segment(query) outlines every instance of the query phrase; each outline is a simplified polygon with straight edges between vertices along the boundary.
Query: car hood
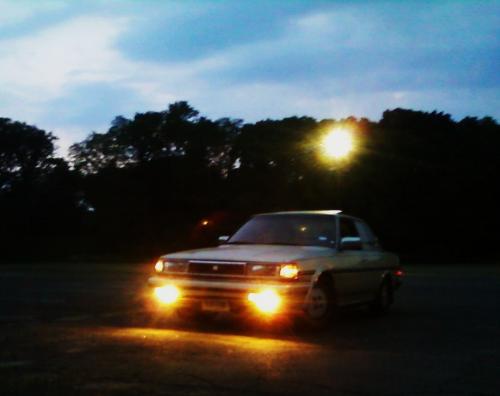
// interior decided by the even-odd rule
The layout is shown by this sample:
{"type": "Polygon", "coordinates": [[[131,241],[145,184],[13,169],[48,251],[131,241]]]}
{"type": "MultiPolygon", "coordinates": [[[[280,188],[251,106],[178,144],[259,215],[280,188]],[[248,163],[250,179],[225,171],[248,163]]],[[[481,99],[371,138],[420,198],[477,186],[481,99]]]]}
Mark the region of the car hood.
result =
{"type": "Polygon", "coordinates": [[[278,262],[285,262],[302,260],[314,257],[332,255],[332,249],[324,247],[304,246],[266,245],[233,245],[226,244],[217,247],[184,251],[174,253],[163,256],[163,258],[170,259],[205,260],[237,261],[278,262]]]}

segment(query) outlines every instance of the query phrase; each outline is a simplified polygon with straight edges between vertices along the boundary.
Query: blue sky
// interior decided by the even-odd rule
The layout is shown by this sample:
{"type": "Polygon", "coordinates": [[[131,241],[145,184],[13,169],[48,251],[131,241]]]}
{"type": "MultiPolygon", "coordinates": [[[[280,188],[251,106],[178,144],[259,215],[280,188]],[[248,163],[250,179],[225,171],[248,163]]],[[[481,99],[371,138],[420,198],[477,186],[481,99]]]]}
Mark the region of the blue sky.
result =
{"type": "Polygon", "coordinates": [[[481,117],[487,115],[500,119],[500,1],[272,1],[124,1],[0,0],[0,116],[23,121],[53,132],[58,136],[62,155],[71,143],[82,140],[92,131],[104,132],[117,114],[132,117],[135,112],[164,109],[175,100],[187,100],[204,115],[214,118],[229,116],[247,121],[307,114],[319,118],[339,118],[351,115],[378,120],[385,109],[401,107],[430,111],[437,110],[449,113],[456,119],[469,115],[481,117]]]}

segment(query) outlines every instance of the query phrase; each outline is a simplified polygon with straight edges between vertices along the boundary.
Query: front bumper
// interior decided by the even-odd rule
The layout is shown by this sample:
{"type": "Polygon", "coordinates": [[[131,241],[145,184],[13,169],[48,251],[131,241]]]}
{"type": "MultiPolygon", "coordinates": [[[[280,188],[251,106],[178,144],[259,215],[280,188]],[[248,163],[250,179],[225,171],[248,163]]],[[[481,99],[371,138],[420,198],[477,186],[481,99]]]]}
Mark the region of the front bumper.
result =
{"type": "Polygon", "coordinates": [[[172,285],[180,290],[180,298],[171,306],[177,308],[184,307],[198,310],[202,310],[204,302],[217,300],[227,302],[228,311],[235,314],[244,313],[255,308],[248,298],[249,293],[257,293],[263,290],[272,290],[278,294],[281,298],[281,304],[279,309],[275,314],[293,314],[303,312],[310,284],[305,282],[285,282],[226,280],[214,280],[157,276],[153,276],[148,279],[148,284],[151,288],[155,288],[172,285]]]}

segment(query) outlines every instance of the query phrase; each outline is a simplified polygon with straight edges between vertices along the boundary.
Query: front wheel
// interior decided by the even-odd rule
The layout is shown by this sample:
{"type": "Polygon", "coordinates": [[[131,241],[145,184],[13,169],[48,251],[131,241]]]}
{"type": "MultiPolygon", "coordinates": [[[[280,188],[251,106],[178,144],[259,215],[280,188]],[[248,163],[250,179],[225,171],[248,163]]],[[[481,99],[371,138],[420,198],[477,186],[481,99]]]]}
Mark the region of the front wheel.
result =
{"type": "Polygon", "coordinates": [[[306,309],[306,315],[308,322],[314,325],[324,325],[328,323],[329,319],[331,319],[335,309],[335,301],[333,287],[329,284],[331,282],[321,281],[313,287],[310,293],[309,300],[306,309]]]}

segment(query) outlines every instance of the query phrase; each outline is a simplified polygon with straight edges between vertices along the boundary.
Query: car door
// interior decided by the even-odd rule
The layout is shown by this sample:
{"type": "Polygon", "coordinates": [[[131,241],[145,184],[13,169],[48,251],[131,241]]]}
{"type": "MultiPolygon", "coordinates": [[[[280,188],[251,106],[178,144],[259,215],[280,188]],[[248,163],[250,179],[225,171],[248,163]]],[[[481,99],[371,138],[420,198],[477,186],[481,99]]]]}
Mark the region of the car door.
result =
{"type": "Polygon", "coordinates": [[[363,258],[360,266],[363,268],[362,286],[362,294],[368,299],[372,299],[377,292],[385,270],[384,255],[379,245],[378,240],[366,223],[358,219],[354,219],[355,225],[361,238],[363,253],[363,258]]]}
{"type": "Polygon", "coordinates": [[[337,290],[337,297],[341,305],[357,303],[366,299],[366,284],[365,275],[363,272],[363,266],[365,259],[365,254],[362,243],[360,234],[352,218],[345,216],[339,216],[339,237],[340,245],[335,259],[336,263],[334,271],[335,283],[337,290]]]}

